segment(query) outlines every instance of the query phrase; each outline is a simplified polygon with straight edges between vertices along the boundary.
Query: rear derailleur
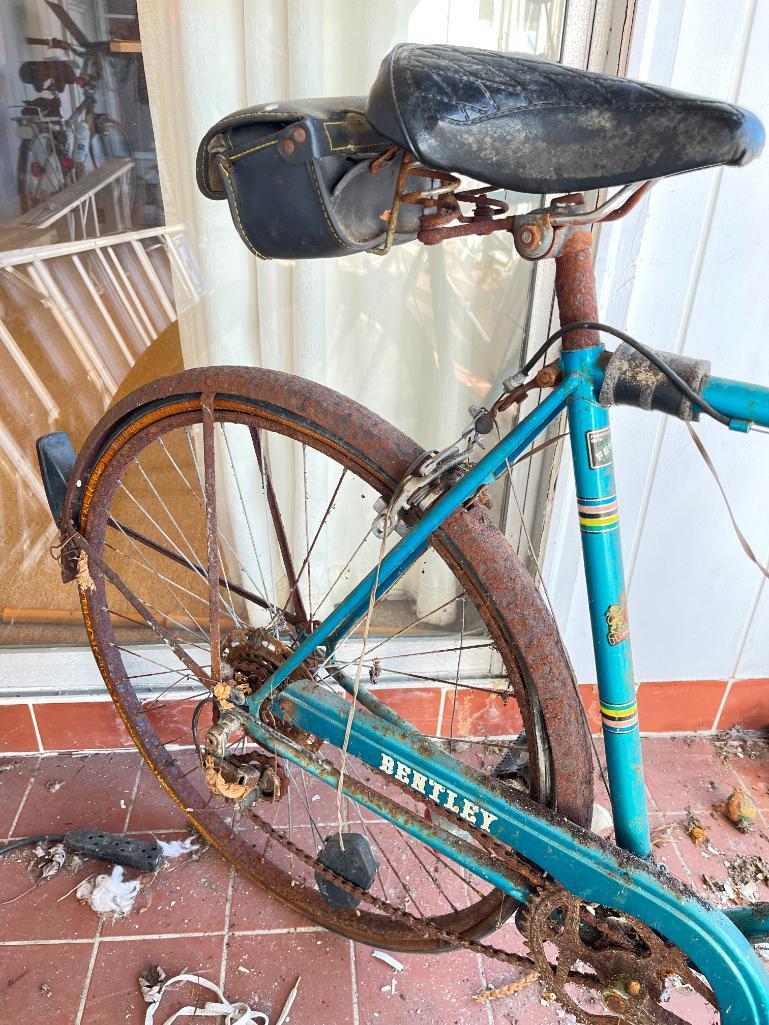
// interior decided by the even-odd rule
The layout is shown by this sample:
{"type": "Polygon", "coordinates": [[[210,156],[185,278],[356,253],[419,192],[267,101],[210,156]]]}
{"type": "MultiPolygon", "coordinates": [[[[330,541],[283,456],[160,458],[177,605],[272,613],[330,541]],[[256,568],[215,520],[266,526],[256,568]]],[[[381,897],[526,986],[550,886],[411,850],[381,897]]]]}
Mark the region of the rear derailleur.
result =
{"type": "Polygon", "coordinates": [[[238,803],[245,809],[256,800],[262,799],[277,802],[288,785],[284,770],[274,757],[254,751],[242,754],[228,753],[231,735],[244,731],[244,717],[239,712],[223,712],[206,733],[204,745],[200,752],[201,763],[207,784],[212,793],[238,803]]]}
{"type": "MultiPolygon", "coordinates": [[[[281,799],[288,784],[287,774],[274,755],[268,751],[250,751],[237,754],[232,751],[234,738],[248,739],[247,724],[250,714],[245,707],[247,696],[259,689],[291,653],[290,638],[286,633],[291,627],[283,622],[283,634],[279,629],[273,632],[265,628],[244,628],[233,631],[224,637],[221,644],[221,679],[213,690],[214,724],[207,730],[203,745],[199,746],[199,755],[206,782],[211,792],[246,807],[260,799],[275,802],[281,799]]],[[[315,750],[320,743],[317,739],[275,719],[265,710],[271,726],[280,730],[309,750],[315,750]]]]}

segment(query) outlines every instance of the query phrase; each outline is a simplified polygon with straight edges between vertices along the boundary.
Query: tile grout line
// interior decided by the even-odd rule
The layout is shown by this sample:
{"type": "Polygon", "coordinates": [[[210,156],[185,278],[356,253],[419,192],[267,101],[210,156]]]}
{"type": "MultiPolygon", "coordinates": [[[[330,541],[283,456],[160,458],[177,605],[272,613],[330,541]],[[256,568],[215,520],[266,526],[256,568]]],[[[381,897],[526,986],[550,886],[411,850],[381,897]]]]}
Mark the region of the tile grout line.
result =
{"type": "Polygon", "coordinates": [[[95,937],[93,941],[93,946],[79,1005],[75,1020],[73,1025],[81,1025],[84,1013],[99,947],[104,918],[100,915],[95,937]]]}
{"type": "Polygon", "coordinates": [[[28,707],[35,735],[38,746],[38,750],[42,753],[44,749],[37,721],[33,703],[28,703],[28,707]]]}
{"type": "Polygon", "coordinates": [[[136,776],[129,800],[123,825],[123,833],[128,833],[128,825],[133,811],[143,766],[143,760],[139,757],[136,776]]]}
{"type": "Polygon", "coordinates": [[[731,692],[731,690],[735,681],[733,677],[726,681],[726,685],[713,724],[713,730],[717,732],[719,722],[723,713],[727,700],[731,692]]]}
{"type": "Polygon", "coordinates": [[[29,794],[35,781],[40,760],[38,756],[26,787],[9,830],[9,837],[13,838],[15,830],[29,794]]]}
{"type": "MultiPolygon", "coordinates": [[[[224,937],[224,930],[210,930],[196,932],[166,933],[133,934],[100,936],[100,944],[118,943],[157,940],[194,939],[212,937],[224,937]]],[[[323,933],[328,931],[320,926],[309,926],[307,927],[294,927],[258,930],[232,930],[229,935],[237,937],[294,935],[309,933],[323,933]]],[[[0,940],[0,947],[32,946],[85,945],[94,942],[92,938],[73,937],[75,938],[0,940]]]]}
{"type": "Polygon", "coordinates": [[[234,888],[235,874],[235,868],[231,865],[229,869],[228,885],[224,920],[222,953],[220,965],[220,972],[219,986],[223,993],[227,966],[228,949],[230,936],[230,931],[229,931],[234,888]]]}
{"type": "Polygon", "coordinates": [[[443,728],[443,723],[446,695],[446,688],[441,686],[441,692],[439,704],[436,731],[437,736],[441,736],[443,728]]]}
{"type": "Polygon", "coordinates": [[[353,940],[348,940],[349,945],[351,972],[351,990],[353,1017],[353,1025],[360,1025],[360,1020],[357,979],[357,964],[353,940]]]}
{"type": "MultiPolygon", "coordinates": [[[[481,984],[481,990],[484,991],[490,987],[490,985],[484,966],[482,955],[479,952],[476,956],[481,984]]],[[[488,1025],[494,1025],[494,1018],[491,1001],[486,1000],[485,1007],[487,1017],[488,1025]]]]}

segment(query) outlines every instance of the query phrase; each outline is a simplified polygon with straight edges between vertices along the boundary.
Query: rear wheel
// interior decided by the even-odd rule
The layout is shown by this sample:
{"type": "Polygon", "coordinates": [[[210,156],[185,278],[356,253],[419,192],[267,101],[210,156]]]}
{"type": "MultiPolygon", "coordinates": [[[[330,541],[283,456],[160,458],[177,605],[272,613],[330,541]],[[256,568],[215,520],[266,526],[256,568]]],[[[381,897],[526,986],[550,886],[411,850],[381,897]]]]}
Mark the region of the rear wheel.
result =
{"type": "MultiPolygon", "coordinates": [[[[378,558],[381,542],[372,533],[375,501],[388,497],[421,450],[393,427],[350,400],[305,380],[267,371],[223,368],[187,372],[151,385],[120,403],[90,436],[75,472],[83,484],[79,528],[99,557],[89,565],[94,587],[80,590],[90,640],[111,695],[145,760],[194,826],[244,874],[301,913],[330,928],[367,943],[405,950],[432,950],[447,945],[378,909],[341,910],[320,893],[310,861],[340,826],[335,792],[292,764],[274,764],[280,801],[256,800],[252,809],[294,847],[266,832],[244,805],[233,805],[220,779],[211,791],[197,754],[213,709],[189,659],[207,672],[220,661],[231,684],[247,691],[259,685],[307,624],[326,615],[378,558]],[[160,644],[114,582],[118,577],[141,601],[177,647],[160,644]],[[158,711],[178,695],[189,699],[173,704],[173,728],[158,711]],[[100,569],[100,559],[117,578],[100,569]]],[[[491,774],[504,760],[509,786],[525,787],[535,799],[587,825],[592,809],[591,754],[576,688],[556,630],[531,581],[499,532],[479,510],[461,510],[433,537],[433,546],[376,608],[364,651],[361,632],[350,634],[331,663],[306,665],[319,687],[334,687],[338,673],[353,675],[361,658],[364,676],[408,718],[452,749],[457,758],[491,774]]],[[[349,799],[341,807],[341,829],[363,835],[379,867],[371,894],[453,934],[476,937],[492,930],[515,909],[513,901],[349,799]]],[[[384,778],[350,758],[346,772],[422,816],[431,814],[384,778]]],[[[266,754],[231,735],[227,755],[252,765],[266,754]]],[[[324,744],[319,754],[338,764],[338,752],[324,744]]]]}
{"type": "Polygon", "coordinates": [[[17,157],[17,186],[21,212],[26,213],[64,189],[73,181],[71,172],[62,168],[59,154],[49,134],[35,134],[21,140],[17,157]]]}

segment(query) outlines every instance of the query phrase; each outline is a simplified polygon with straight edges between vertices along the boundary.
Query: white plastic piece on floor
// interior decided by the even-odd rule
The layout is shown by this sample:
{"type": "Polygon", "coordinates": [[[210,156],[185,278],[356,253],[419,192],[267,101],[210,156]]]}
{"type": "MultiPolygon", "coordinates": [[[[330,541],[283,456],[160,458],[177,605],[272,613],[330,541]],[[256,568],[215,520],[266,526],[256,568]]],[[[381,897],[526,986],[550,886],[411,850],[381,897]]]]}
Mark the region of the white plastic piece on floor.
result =
{"type": "Polygon", "coordinates": [[[371,955],[389,965],[394,970],[399,972],[404,970],[405,966],[390,954],[384,951],[378,950],[374,950],[371,955]]]}
{"type": "Polygon", "coordinates": [[[283,1006],[275,1025],[284,1025],[288,1020],[289,1014],[297,995],[299,985],[301,981],[301,976],[298,976],[283,1006]]]}
{"type": "Polygon", "coordinates": [[[127,881],[123,879],[123,866],[114,865],[111,875],[102,874],[93,879],[85,880],[76,890],[76,899],[86,901],[94,911],[100,914],[112,913],[115,918],[128,914],[132,909],[141,885],[138,879],[127,881]]]}
{"type": "Polygon", "coordinates": [[[224,1025],[250,1025],[255,1022],[261,1025],[269,1025],[269,1017],[264,1013],[250,1008],[243,1002],[230,1003],[225,997],[222,991],[213,983],[199,976],[190,974],[180,974],[164,982],[158,993],[157,999],[147,1008],[145,1016],[145,1025],[154,1025],[154,1016],[166,989],[179,982],[188,982],[209,990],[217,995],[219,1001],[208,1001],[202,1006],[185,1006],[166,1019],[163,1025],[170,1025],[178,1019],[184,1017],[204,1017],[213,1018],[224,1017],[224,1025]]]}
{"type": "Polygon", "coordinates": [[[191,853],[199,849],[200,843],[195,835],[191,835],[180,841],[176,840],[168,841],[159,840],[158,842],[164,854],[167,859],[174,859],[180,857],[182,854],[191,853]]]}
{"type": "Polygon", "coordinates": [[[610,811],[596,802],[593,806],[593,810],[591,827],[591,831],[598,834],[602,834],[613,830],[613,819],[610,811]]]}

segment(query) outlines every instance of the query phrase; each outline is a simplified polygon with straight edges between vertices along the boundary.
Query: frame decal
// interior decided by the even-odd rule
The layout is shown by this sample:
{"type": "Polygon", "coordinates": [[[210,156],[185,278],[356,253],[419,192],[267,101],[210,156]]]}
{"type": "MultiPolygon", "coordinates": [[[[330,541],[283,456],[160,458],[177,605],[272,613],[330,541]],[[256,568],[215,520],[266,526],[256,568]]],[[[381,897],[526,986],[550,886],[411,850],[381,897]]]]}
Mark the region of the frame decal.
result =
{"type": "Polygon", "coordinates": [[[616,495],[611,495],[610,497],[589,499],[578,497],[577,502],[580,530],[587,533],[603,533],[617,529],[619,525],[618,505],[616,495]]]}
{"type": "Polygon", "coordinates": [[[620,598],[619,602],[610,604],[605,613],[605,618],[607,626],[607,637],[608,643],[612,646],[616,646],[629,637],[629,626],[626,599],[624,593],[620,598]]]}
{"type": "Polygon", "coordinates": [[[586,431],[586,439],[589,465],[593,469],[600,469],[611,465],[613,461],[613,455],[610,428],[606,426],[586,431]]]}

